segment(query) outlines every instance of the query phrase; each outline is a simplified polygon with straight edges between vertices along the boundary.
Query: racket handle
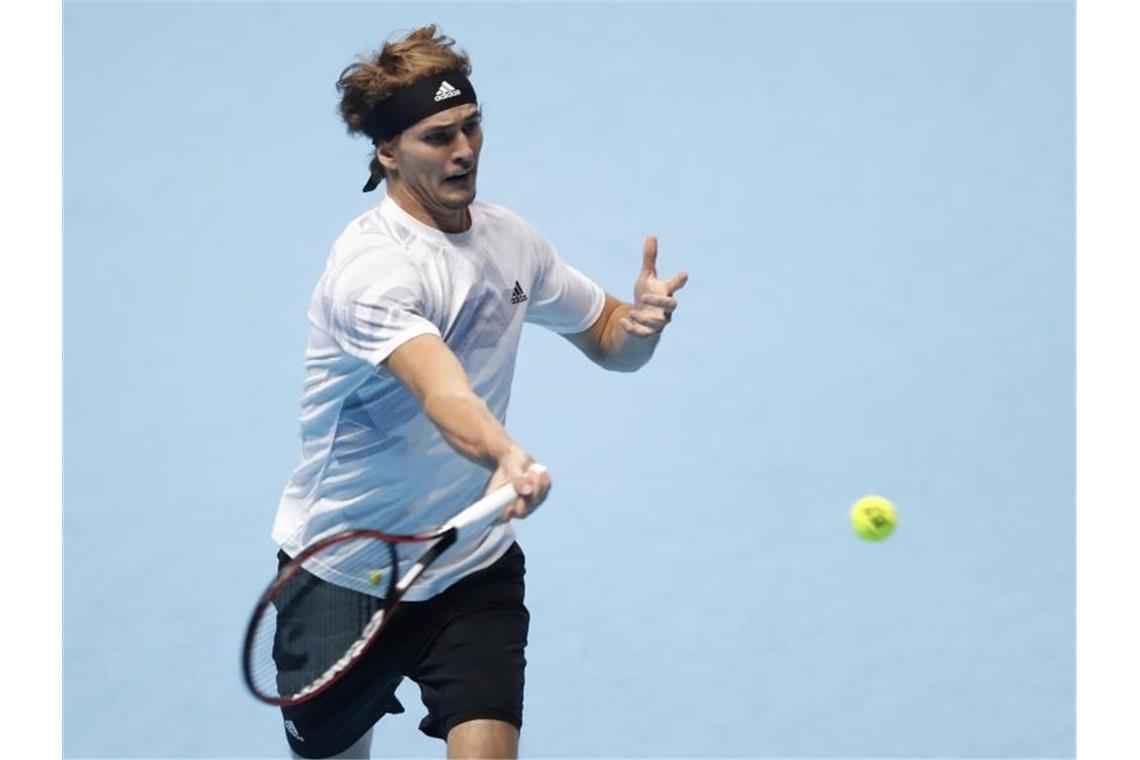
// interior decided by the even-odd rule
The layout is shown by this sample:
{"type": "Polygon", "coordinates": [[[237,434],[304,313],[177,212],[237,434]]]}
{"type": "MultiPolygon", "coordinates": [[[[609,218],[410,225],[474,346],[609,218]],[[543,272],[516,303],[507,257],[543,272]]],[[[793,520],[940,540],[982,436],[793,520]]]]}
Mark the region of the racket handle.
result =
{"type": "MultiPolygon", "coordinates": [[[[504,511],[518,496],[513,485],[509,483],[498,488],[462,511],[445,524],[441,530],[456,528],[462,538],[466,533],[483,528],[498,521],[504,511]]],[[[540,474],[546,472],[547,468],[540,464],[535,463],[530,466],[530,471],[540,474]]]]}

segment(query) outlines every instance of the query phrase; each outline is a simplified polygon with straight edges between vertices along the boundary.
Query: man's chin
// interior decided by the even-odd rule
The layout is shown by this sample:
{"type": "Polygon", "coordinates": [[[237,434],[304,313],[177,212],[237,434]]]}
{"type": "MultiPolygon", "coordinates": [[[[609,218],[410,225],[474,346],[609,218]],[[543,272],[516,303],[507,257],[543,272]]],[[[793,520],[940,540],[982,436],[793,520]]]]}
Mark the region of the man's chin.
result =
{"type": "Polygon", "coordinates": [[[442,194],[439,198],[440,204],[446,208],[453,210],[462,210],[471,204],[474,200],[476,196],[476,189],[473,187],[468,190],[460,191],[453,191],[442,194]]]}

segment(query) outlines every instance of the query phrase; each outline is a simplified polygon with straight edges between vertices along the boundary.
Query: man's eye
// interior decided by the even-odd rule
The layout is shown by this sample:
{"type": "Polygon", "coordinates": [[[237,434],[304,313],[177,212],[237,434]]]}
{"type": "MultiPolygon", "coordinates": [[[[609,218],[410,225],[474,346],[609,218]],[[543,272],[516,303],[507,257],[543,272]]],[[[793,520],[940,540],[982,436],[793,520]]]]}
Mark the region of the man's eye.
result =
{"type": "Polygon", "coordinates": [[[468,123],[464,127],[464,132],[467,134],[472,134],[478,131],[480,127],[480,122],[476,121],[468,123]]]}

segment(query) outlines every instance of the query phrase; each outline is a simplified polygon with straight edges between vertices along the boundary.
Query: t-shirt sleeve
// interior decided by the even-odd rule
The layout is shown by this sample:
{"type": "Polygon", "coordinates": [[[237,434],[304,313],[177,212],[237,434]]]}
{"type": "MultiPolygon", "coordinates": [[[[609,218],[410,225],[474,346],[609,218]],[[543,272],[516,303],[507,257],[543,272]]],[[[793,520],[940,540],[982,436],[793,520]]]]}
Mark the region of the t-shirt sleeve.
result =
{"type": "Polygon", "coordinates": [[[431,321],[422,277],[410,263],[396,259],[388,259],[379,264],[351,268],[336,279],[332,295],[330,326],[333,338],[345,352],[377,367],[400,346],[415,337],[426,334],[441,335],[438,327],[431,321]]]}
{"type": "Polygon", "coordinates": [[[601,314],[605,300],[605,291],[590,278],[564,262],[552,244],[535,231],[537,265],[532,295],[528,302],[526,321],[543,326],[557,333],[570,334],[581,332],[591,327],[601,314]]]}

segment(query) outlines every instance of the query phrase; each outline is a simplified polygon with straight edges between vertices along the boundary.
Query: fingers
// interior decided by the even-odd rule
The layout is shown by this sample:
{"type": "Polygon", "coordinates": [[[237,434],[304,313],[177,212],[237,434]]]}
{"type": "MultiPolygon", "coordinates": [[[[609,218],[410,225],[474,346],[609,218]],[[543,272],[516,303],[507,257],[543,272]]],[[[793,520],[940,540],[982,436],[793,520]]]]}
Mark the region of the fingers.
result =
{"type": "Polygon", "coordinates": [[[534,469],[534,461],[528,453],[516,445],[512,445],[508,451],[499,459],[498,466],[491,478],[486,492],[490,493],[502,485],[509,484],[513,487],[518,497],[510,502],[502,513],[502,519],[524,518],[536,509],[545,499],[551,487],[550,475],[544,470],[534,469]]]}
{"type": "Polygon", "coordinates": [[[623,322],[619,322],[628,333],[643,337],[649,334],[660,333],[672,319],[672,315],[678,304],[677,300],[670,296],[653,293],[645,293],[629,312],[625,321],[631,322],[634,326],[627,325],[623,322]],[[639,326],[645,330],[639,329],[635,326],[639,326]]]}
{"type": "Polygon", "coordinates": [[[639,337],[648,337],[656,335],[660,333],[662,328],[655,328],[634,320],[632,314],[628,317],[624,317],[618,322],[626,333],[639,337]]]}
{"type": "Polygon", "coordinates": [[[654,308],[653,309],[631,310],[628,316],[630,320],[637,324],[651,329],[656,332],[661,332],[669,322],[671,317],[664,314],[662,310],[654,308]]]}
{"type": "Polygon", "coordinates": [[[641,297],[641,303],[660,308],[665,315],[671,314],[678,307],[678,301],[670,296],[651,293],[647,293],[641,297]]]}
{"type": "Polygon", "coordinates": [[[658,242],[655,236],[651,235],[646,238],[643,253],[642,273],[635,285],[635,303],[628,313],[619,320],[619,324],[626,333],[638,337],[647,337],[658,334],[670,323],[678,302],[671,295],[685,286],[690,275],[685,271],[679,272],[667,280],[657,280],[656,262],[658,250],[658,242]]]}
{"type": "Polygon", "coordinates": [[[642,273],[656,276],[656,266],[657,250],[658,246],[656,237],[651,235],[647,237],[643,249],[643,254],[642,273]]]}
{"type": "Polygon", "coordinates": [[[527,469],[511,480],[519,497],[511,504],[506,513],[507,518],[525,518],[539,507],[547,497],[552,484],[549,473],[545,471],[539,472],[530,467],[532,460],[528,464],[527,469]]]}
{"type": "Polygon", "coordinates": [[[666,292],[670,295],[684,287],[688,280],[689,275],[686,271],[682,271],[665,282],[666,292]]]}

